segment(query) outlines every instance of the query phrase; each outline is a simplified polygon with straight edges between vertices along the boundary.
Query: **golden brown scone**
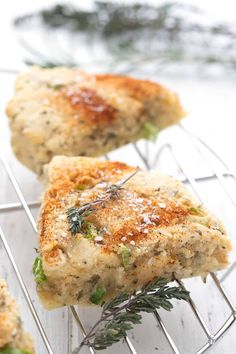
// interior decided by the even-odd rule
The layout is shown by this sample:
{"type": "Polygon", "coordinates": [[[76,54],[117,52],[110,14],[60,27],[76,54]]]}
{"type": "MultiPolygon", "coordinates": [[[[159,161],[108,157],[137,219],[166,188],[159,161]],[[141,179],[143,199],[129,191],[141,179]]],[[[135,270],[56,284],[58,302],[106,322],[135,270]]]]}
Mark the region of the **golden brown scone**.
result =
{"type": "Polygon", "coordinates": [[[22,350],[22,354],[31,354],[35,353],[32,337],[28,334],[24,333],[22,323],[19,312],[19,308],[15,301],[11,296],[7,288],[6,282],[0,278],[0,353],[4,353],[4,349],[9,348],[13,348],[17,349],[22,350]]]}
{"type": "Polygon", "coordinates": [[[96,159],[83,157],[73,158],[59,156],[53,158],[46,170],[48,178],[48,186],[44,195],[39,222],[39,248],[42,259],[41,278],[37,286],[38,293],[45,307],[50,309],[67,304],[76,304],[89,305],[94,296],[103,294],[102,299],[106,301],[123,291],[132,292],[158,276],[173,278],[183,278],[199,275],[204,276],[209,272],[226,267],[228,263],[228,254],[231,249],[231,244],[221,223],[193,198],[181,183],[173,178],[154,172],[140,171],[125,184],[124,189],[117,191],[117,196],[107,201],[102,205],[97,205],[92,213],[84,218],[84,223],[79,233],[72,234],[69,229],[70,225],[67,214],[68,208],[81,206],[104,196],[108,187],[124,179],[136,169],[120,162],[100,161],[96,159]]]}
{"type": "Polygon", "coordinates": [[[63,68],[46,69],[35,67],[18,76],[16,80],[15,91],[15,96],[7,105],[6,112],[10,119],[10,124],[12,132],[12,145],[15,153],[19,160],[34,171],[40,174],[44,164],[49,162],[54,155],[77,156],[99,156],[120,146],[148,136],[151,124],[160,130],[179,121],[183,117],[184,113],[177,96],[161,85],[148,81],[113,75],[93,75],[84,73],[77,69],[63,68]]]}

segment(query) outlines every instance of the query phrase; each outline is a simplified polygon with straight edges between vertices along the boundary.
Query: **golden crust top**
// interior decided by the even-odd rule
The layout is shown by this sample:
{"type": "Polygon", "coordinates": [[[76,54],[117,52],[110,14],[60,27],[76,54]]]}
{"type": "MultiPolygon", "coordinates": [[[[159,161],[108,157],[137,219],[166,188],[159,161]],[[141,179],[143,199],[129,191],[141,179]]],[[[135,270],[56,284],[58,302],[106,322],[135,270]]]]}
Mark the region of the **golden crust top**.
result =
{"type": "MultiPolygon", "coordinates": [[[[105,252],[117,251],[120,244],[151,242],[156,239],[156,234],[159,230],[179,224],[189,223],[188,217],[195,214],[196,210],[192,206],[198,203],[189,200],[189,196],[180,183],[166,176],[147,174],[141,171],[124,185],[124,189],[118,192],[118,197],[107,201],[104,205],[96,207],[95,211],[85,219],[93,224],[102,232],[103,238],[101,250],[105,252]],[[163,179],[168,187],[164,187],[163,179]]],[[[65,213],[68,208],[85,204],[103,196],[107,187],[112,184],[119,182],[131,174],[136,169],[120,162],[110,162],[87,158],[75,158],[55,157],[48,166],[49,186],[44,196],[41,212],[40,224],[40,238],[41,252],[49,263],[54,261],[68,245],[76,236],[71,237],[69,226],[65,213]],[[61,232],[64,237],[59,237],[61,232]],[[61,218],[65,221],[60,223],[61,218]],[[60,230],[56,230],[60,225],[60,230]]],[[[199,210],[199,214],[203,213],[199,210]]]]}
{"type": "Polygon", "coordinates": [[[15,95],[6,107],[6,112],[10,119],[10,125],[12,132],[12,147],[19,160],[38,174],[42,173],[43,165],[49,163],[52,157],[57,155],[74,156],[100,156],[119,147],[143,138],[148,139],[148,127],[153,126],[154,130],[161,130],[178,122],[185,115],[177,95],[166,88],[156,83],[117,75],[97,75],[87,74],[77,69],[63,68],[46,69],[34,67],[25,73],[19,75],[16,80],[15,95]]]}
{"type": "MultiPolygon", "coordinates": [[[[39,100],[48,100],[53,108],[61,114],[65,113],[70,120],[70,123],[78,124],[80,126],[88,122],[94,125],[99,126],[109,125],[111,120],[125,118],[120,115],[119,111],[130,106],[131,101],[139,112],[140,115],[144,114],[150,104],[152,104],[159,99],[172,107],[174,114],[180,118],[184,115],[183,110],[176,95],[164,87],[156,83],[145,80],[136,79],[128,77],[116,75],[101,75],[87,74],[77,69],[62,68],[48,69],[42,69],[34,67],[26,73],[19,75],[16,82],[16,92],[19,94],[18,99],[24,99],[21,95],[27,93],[27,100],[37,96],[39,100]],[[79,113],[78,119],[76,119],[77,113],[79,113]]],[[[9,117],[13,117],[15,109],[11,101],[6,108],[6,112],[9,117]]]]}

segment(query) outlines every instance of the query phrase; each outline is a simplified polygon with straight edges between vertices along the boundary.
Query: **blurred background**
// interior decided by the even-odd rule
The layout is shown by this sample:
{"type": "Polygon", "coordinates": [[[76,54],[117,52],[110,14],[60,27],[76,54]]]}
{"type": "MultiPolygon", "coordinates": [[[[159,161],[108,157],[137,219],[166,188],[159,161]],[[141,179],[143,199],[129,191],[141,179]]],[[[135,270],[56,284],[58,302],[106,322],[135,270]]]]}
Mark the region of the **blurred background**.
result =
{"type": "MultiPolygon", "coordinates": [[[[91,72],[104,72],[124,74],[157,81],[177,92],[187,112],[183,125],[188,129],[202,138],[226,161],[232,172],[236,171],[236,141],[235,137],[236,127],[236,4],[235,0],[216,1],[212,0],[188,0],[176,2],[164,1],[72,1],[60,2],[48,0],[7,0],[2,5],[0,13],[0,37],[2,45],[0,60],[0,75],[1,89],[0,150],[8,160],[27,201],[37,201],[42,192],[42,187],[35,175],[18,162],[13,155],[10,146],[10,135],[7,119],[4,113],[6,102],[13,96],[15,75],[30,65],[40,65],[46,67],[61,65],[76,66],[91,72]]],[[[37,247],[36,236],[22,210],[12,213],[0,214],[0,222],[34,303],[56,354],[71,353],[82,337],[72,319],[71,312],[64,308],[49,313],[44,311],[38,300],[29,264],[33,264],[34,256],[33,247],[37,247]]],[[[195,353],[207,340],[190,311],[181,304],[175,307],[173,316],[165,313],[161,315],[181,353],[186,354],[195,353]]],[[[229,314],[210,280],[204,288],[200,278],[186,281],[203,316],[212,330],[219,327],[229,314]]],[[[149,142],[150,155],[155,155],[157,150],[166,142],[174,145],[178,155],[189,173],[195,176],[209,175],[209,170],[193,148],[189,148],[189,140],[181,134],[177,126],[160,133],[156,146],[149,142]]],[[[235,245],[235,231],[236,225],[235,210],[216,182],[200,184],[204,203],[223,220],[235,245]]],[[[138,326],[131,338],[142,354],[151,354],[156,353],[167,354],[172,353],[160,329],[157,335],[155,321],[145,317],[145,326],[138,326]]],[[[46,351],[23,297],[4,249],[0,243],[0,272],[8,281],[12,292],[20,304],[27,331],[34,333],[38,354],[45,354],[46,351]]],[[[0,204],[18,201],[17,197],[2,167],[0,173],[0,204]]],[[[213,350],[213,354],[232,354],[236,343],[233,328],[213,350]]],[[[132,147],[129,146],[110,154],[112,159],[119,159],[130,163],[137,164],[132,147]]],[[[163,172],[179,176],[181,175],[174,162],[165,155],[162,161],[163,172]]],[[[80,310],[81,319],[87,329],[98,315],[97,311],[80,310]]],[[[236,303],[235,278],[233,273],[223,283],[236,303]]],[[[130,353],[121,343],[105,353],[130,353]]],[[[229,181],[228,189],[236,201],[236,188],[233,181],[229,181]]],[[[32,209],[33,215],[37,217],[38,209],[32,209]]],[[[232,255],[232,262],[236,260],[234,251],[232,255]]]]}
{"type": "Polygon", "coordinates": [[[0,33],[3,46],[0,58],[0,68],[13,73],[22,69],[27,65],[55,66],[59,65],[78,66],[88,71],[122,73],[157,80],[178,92],[189,115],[186,124],[191,123],[191,128],[202,134],[216,148],[221,150],[226,159],[232,160],[232,147],[227,144],[228,141],[234,142],[234,135],[236,52],[236,4],[234,0],[217,1],[209,0],[202,1],[190,0],[176,2],[162,1],[75,1],[58,2],[49,0],[37,1],[10,1],[5,2],[0,14],[0,33]],[[221,142],[226,135],[227,141],[221,142]]]}

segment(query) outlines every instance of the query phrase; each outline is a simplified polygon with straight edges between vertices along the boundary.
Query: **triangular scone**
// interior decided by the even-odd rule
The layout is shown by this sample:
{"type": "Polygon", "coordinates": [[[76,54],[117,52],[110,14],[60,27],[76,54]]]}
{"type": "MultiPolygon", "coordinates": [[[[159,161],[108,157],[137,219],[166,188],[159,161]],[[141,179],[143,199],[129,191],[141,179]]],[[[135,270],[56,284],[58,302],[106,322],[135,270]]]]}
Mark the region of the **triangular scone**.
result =
{"type": "Polygon", "coordinates": [[[7,288],[6,282],[0,278],[0,353],[6,353],[11,352],[10,349],[18,349],[19,353],[26,354],[31,354],[35,353],[32,337],[28,334],[24,333],[21,319],[20,318],[18,306],[15,301],[11,296],[7,288]]]}
{"type": "Polygon", "coordinates": [[[109,187],[125,179],[134,172],[135,168],[119,162],[100,161],[92,158],[80,157],[71,158],[59,156],[53,159],[47,168],[48,184],[43,200],[39,222],[39,250],[42,263],[43,280],[37,286],[38,293],[45,307],[52,308],[69,304],[90,304],[101,297],[105,301],[124,291],[132,292],[158,276],[166,277],[170,279],[189,277],[198,275],[205,276],[208,272],[218,270],[227,266],[231,244],[220,221],[193,198],[181,183],[173,178],[154,172],[140,171],[125,184],[123,189],[117,191],[117,195],[96,206],[90,215],[86,216],[80,232],[72,234],[69,229],[71,225],[68,214],[73,208],[78,208],[99,198],[104,198],[109,187]]]}
{"type": "Polygon", "coordinates": [[[15,88],[15,96],[7,105],[6,112],[10,118],[10,124],[12,132],[12,145],[15,153],[19,160],[37,173],[41,173],[43,165],[49,162],[54,155],[78,156],[99,156],[127,143],[135,141],[142,137],[146,138],[154,133],[156,127],[160,130],[179,121],[183,117],[184,113],[177,96],[161,85],[148,81],[113,75],[96,75],[86,74],[77,69],[63,68],[46,69],[34,67],[27,72],[18,76],[15,88]]]}

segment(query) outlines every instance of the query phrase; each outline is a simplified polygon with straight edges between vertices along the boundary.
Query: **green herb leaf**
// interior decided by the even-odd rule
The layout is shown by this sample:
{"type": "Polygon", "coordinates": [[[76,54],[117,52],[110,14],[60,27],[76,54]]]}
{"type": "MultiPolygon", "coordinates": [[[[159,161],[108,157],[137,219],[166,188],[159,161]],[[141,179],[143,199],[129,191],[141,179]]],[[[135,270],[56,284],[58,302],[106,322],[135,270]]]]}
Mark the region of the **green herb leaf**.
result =
{"type": "Polygon", "coordinates": [[[47,279],[45,274],[44,273],[42,261],[41,257],[36,257],[36,258],[33,265],[32,271],[35,277],[35,281],[38,283],[42,283],[43,282],[47,279]]]}
{"type": "Polygon", "coordinates": [[[158,132],[158,128],[151,123],[149,122],[145,122],[141,128],[140,137],[144,139],[151,140],[153,142],[155,142],[157,138],[158,132]]]}
{"type": "Polygon", "coordinates": [[[106,289],[105,289],[101,287],[97,287],[95,291],[92,294],[90,298],[90,301],[95,304],[99,304],[101,301],[103,297],[106,293],[106,289]]]}
{"type": "Polygon", "coordinates": [[[133,324],[140,324],[142,319],[141,315],[135,313],[131,313],[123,312],[124,313],[119,313],[113,316],[113,319],[106,324],[103,329],[100,330],[94,339],[93,346],[95,350],[100,350],[105,349],[109,346],[123,339],[127,331],[133,329],[133,324]]]}
{"type": "Polygon", "coordinates": [[[81,191],[82,191],[86,189],[86,186],[82,184],[77,184],[75,188],[76,190],[81,191]]]}
{"type": "Polygon", "coordinates": [[[126,246],[122,244],[119,246],[118,253],[119,254],[120,254],[122,258],[122,262],[125,269],[127,269],[129,266],[129,264],[131,253],[130,249],[126,246]]]}
{"type": "Polygon", "coordinates": [[[70,225],[70,231],[72,235],[76,235],[75,234],[80,232],[83,224],[84,224],[84,217],[89,216],[93,211],[94,210],[88,202],[81,207],[80,208],[74,207],[69,208],[66,213],[67,213],[67,217],[69,221],[70,225]]]}
{"type": "Polygon", "coordinates": [[[100,233],[96,226],[92,223],[88,222],[84,222],[83,231],[82,229],[83,233],[83,237],[87,239],[93,239],[98,236],[100,235],[100,233]]]}
{"type": "Polygon", "coordinates": [[[104,305],[103,309],[105,310],[103,311],[113,311],[118,306],[122,303],[123,303],[129,299],[130,297],[131,296],[126,293],[121,293],[115,298],[105,304],[104,305]]]}
{"type": "Polygon", "coordinates": [[[189,207],[188,210],[191,214],[198,215],[200,213],[200,209],[195,207],[189,207]]]}

